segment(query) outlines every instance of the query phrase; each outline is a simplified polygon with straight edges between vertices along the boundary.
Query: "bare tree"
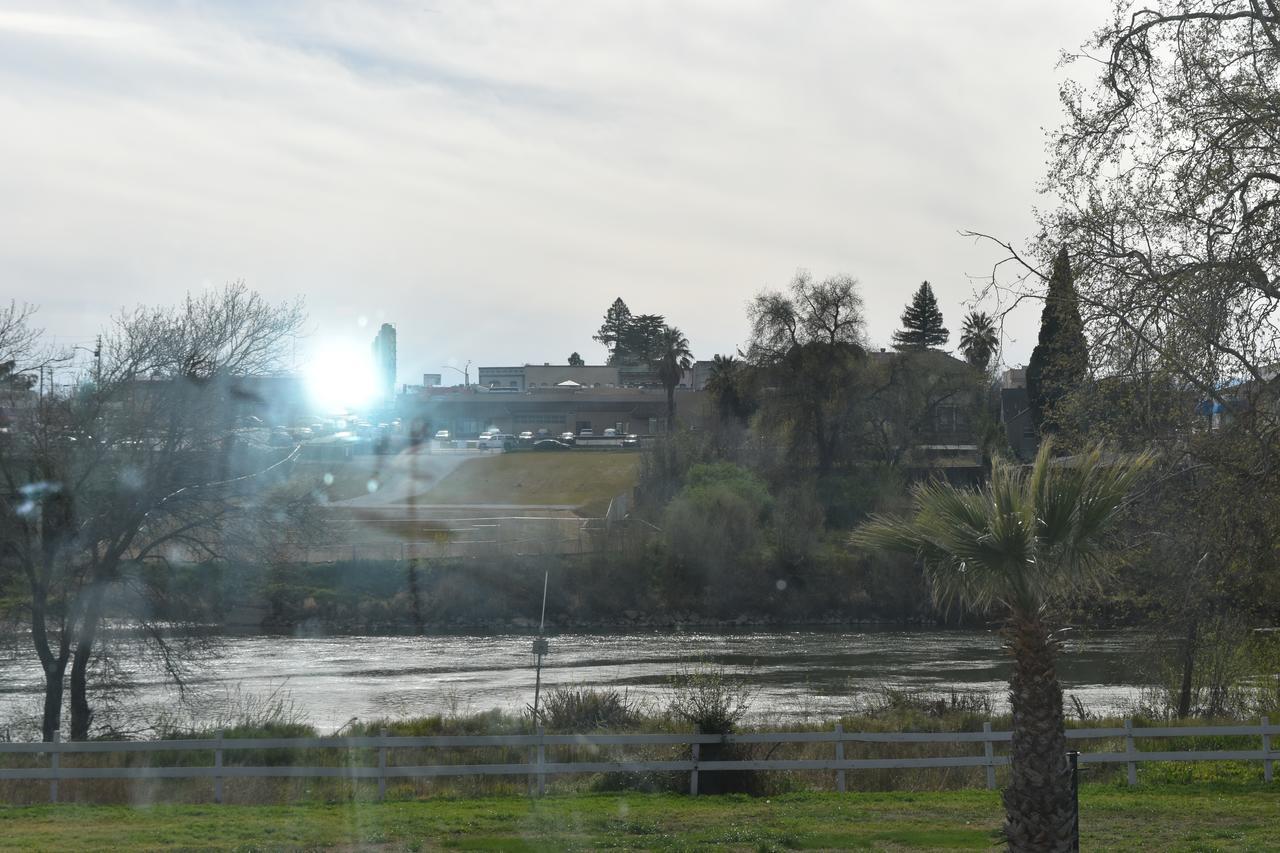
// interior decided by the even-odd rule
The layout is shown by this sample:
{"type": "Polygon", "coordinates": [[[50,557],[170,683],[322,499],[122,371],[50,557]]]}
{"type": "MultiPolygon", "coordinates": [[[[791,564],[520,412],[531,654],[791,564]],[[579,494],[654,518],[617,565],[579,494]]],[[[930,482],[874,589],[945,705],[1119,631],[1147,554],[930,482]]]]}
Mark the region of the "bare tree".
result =
{"type": "Polygon", "coordinates": [[[1144,7],[1121,8],[1084,50],[1102,63],[1094,86],[1067,85],[1061,93],[1068,119],[1053,137],[1055,154],[1047,183],[1060,205],[1042,217],[1049,245],[1068,245],[1077,268],[1081,303],[1093,336],[1104,349],[1114,344],[1137,360],[1152,354],[1204,397],[1225,403],[1223,386],[1250,379],[1259,389],[1270,381],[1280,354],[1280,88],[1280,7],[1269,0],[1163,0],[1144,7]]]}
{"type": "Polygon", "coordinates": [[[761,381],[774,387],[763,399],[763,425],[789,435],[793,456],[812,451],[818,470],[824,474],[833,468],[862,396],[862,377],[865,372],[864,325],[861,296],[857,292],[857,281],[848,276],[835,276],[816,283],[806,271],[797,272],[787,292],[763,291],[747,306],[753,332],[745,356],[758,369],[761,381]]]}
{"type": "MultiPolygon", "coordinates": [[[[257,447],[241,440],[237,427],[237,382],[273,372],[283,363],[289,342],[305,318],[300,303],[272,305],[240,283],[187,299],[175,308],[140,308],[120,314],[103,335],[101,361],[95,380],[70,393],[27,400],[0,462],[4,486],[0,523],[4,562],[24,580],[32,646],[46,676],[42,734],[49,740],[60,726],[64,685],[70,683],[71,736],[86,738],[92,719],[87,674],[110,607],[126,602],[154,602],[148,572],[175,562],[197,562],[226,556],[253,543],[245,531],[268,519],[277,526],[297,504],[267,487],[297,450],[257,447]]],[[[165,636],[143,607],[129,614],[162,647],[165,636]]]]}

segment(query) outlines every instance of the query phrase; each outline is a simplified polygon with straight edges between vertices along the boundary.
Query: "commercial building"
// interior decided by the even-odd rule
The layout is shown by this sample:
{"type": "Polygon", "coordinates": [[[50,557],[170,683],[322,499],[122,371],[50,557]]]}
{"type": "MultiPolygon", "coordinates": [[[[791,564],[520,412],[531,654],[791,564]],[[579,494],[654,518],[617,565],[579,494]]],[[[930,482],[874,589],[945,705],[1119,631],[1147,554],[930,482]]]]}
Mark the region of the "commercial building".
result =
{"type": "Polygon", "coordinates": [[[372,343],[372,356],[377,379],[379,401],[386,403],[393,401],[396,387],[397,361],[396,329],[391,323],[384,323],[372,343]]]}
{"type": "Polygon", "coordinates": [[[613,388],[622,385],[618,367],[603,365],[556,365],[545,363],[541,365],[527,364],[520,366],[479,367],[477,383],[480,387],[496,391],[519,392],[536,388],[569,387],[613,388]]]}
{"type": "MultiPolygon", "coordinates": [[[[606,429],[614,429],[624,434],[655,435],[667,431],[666,395],[661,389],[597,388],[558,385],[534,388],[521,392],[489,390],[485,387],[430,389],[415,399],[404,401],[403,417],[421,419],[434,431],[444,429],[456,437],[470,437],[491,426],[514,435],[526,431],[554,436],[567,432],[579,433],[589,428],[599,435],[606,429]]],[[[684,390],[676,393],[677,415],[683,423],[697,423],[708,413],[709,405],[706,393],[684,390]]]]}

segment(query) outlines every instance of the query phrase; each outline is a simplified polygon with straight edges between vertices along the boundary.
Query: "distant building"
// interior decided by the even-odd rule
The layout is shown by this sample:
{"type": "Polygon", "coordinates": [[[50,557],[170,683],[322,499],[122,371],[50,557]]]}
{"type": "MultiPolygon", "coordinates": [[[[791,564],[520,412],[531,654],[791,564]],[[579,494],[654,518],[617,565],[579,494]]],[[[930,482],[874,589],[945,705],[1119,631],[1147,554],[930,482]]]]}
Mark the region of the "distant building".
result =
{"type": "Polygon", "coordinates": [[[396,328],[391,323],[383,323],[372,344],[372,356],[377,379],[378,397],[381,402],[393,401],[396,387],[397,357],[396,328]]]}
{"type": "Polygon", "coordinates": [[[1026,372],[1024,368],[1006,370],[1000,377],[1000,418],[1006,432],[1006,438],[1017,459],[1028,461],[1035,457],[1039,444],[1035,427],[1030,412],[1029,399],[1026,386],[1026,372]]]}
{"type": "Polygon", "coordinates": [[[423,373],[423,387],[437,387],[442,385],[442,374],[436,373],[423,373]]]}
{"type": "Polygon", "coordinates": [[[621,386],[619,367],[603,365],[556,365],[545,363],[541,365],[478,367],[477,384],[492,391],[521,392],[538,388],[573,387],[564,383],[575,383],[577,387],[612,388],[621,386]]]}
{"type": "Polygon", "coordinates": [[[704,390],[712,374],[713,360],[699,360],[694,362],[691,368],[683,372],[681,384],[696,390],[704,390]]]}
{"type": "Polygon", "coordinates": [[[479,367],[477,371],[477,384],[483,388],[519,391],[524,391],[526,387],[525,370],[524,366],[512,366],[508,367],[479,367]]]}
{"type": "MultiPolygon", "coordinates": [[[[454,437],[471,437],[490,426],[515,435],[524,431],[556,436],[563,432],[578,433],[590,427],[599,436],[609,427],[625,434],[655,435],[666,432],[666,396],[660,389],[592,388],[559,384],[552,386],[534,388],[522,393],[496,393],[483,387],[433,389],[415,399],[402,401],[401,417],[421,420],[433,430],[448,429],[454,437]]],[[[677,417],[683,424],[697,424],[710,415],[709,397],[704,393],[683,390],[677,397],[677,417]]]]}
{"type": "Polygon", "coordinates": [[[577,366],[545,364],[541,365],[524,365],[526,388],[544,388],[560,386],[568,381],[583,387],[613,388],[619,386],[619,372],[617,366],[597,365],[587,365],[577,366]]]}

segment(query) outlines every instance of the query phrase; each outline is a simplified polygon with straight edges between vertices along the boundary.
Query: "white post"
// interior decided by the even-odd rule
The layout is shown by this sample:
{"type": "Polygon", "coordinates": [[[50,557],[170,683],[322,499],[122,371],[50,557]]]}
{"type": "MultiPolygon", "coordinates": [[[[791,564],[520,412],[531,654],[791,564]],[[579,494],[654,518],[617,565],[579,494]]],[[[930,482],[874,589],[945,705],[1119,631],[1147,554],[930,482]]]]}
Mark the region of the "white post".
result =
{"type": "Polygon", "coordinates": [[[698,764],[700,753],[700,744],[693,742],[691,751],[693,766],[690,779],[690,796],[698,796],[698,764]]]}
{"type": "MultiPolygon", "coordinates": [[[[215,749],[214,764],[215,769],[219,770],[223,767],[224,759],[223,746],[224,732],[219,729],[217,737],[217,745],[215,749]]],[[[222,804],[224,799],[223,788],[223,778],[221,773],[215,774],[214,785],[214,798],[216,804],[222,804]]]]}
{"type": "MultiPolygon", "coordinates": [[[[843,736],[844,730],[841,722],[836,722],[835,727],[837,738],[835,748],[835,757],[838,762],[843,762],[845,758],[843,736]]],[[[841,768],[837,770],[836,780],[837,782],[837,791],[840,793],[846,793],[846,774],[845,769],[841,768]]]]}
{"type": "Polygon", "coordinates": [[[1137,767],[1136,762],[1133,757],[1136,753],[1134,738],[1132,733],[1133,725],[1132,719],[1124,719],[1124,727],[1126,731],[1125,740],[1125,752],[1130,758],[1127,764],[1127,782],[1129,786],[1137,786],[1137,767]]]}
{"type": "Polygon", "coordinates": [[[385,801],[386,788],[387,749],[386,742],[388,735],[388,731],[384,726],[379,733],[382,741],[379,748],[378,765],[379,772],[378,783],[378,798],[380,802],[385,801]]]}
{"type": "Polygon", "coordinates": [[[983,723],[983,732],[988,736],[984,741],[984,747],[986,786],[988,790],[994,790],[996,786],[993,742],[990,738],[992,727],[990,720],[983,723]]]}
{"type": "Polygon", "coordinates": [[[544,727],[540,724],[537,729],[539,740],[537,747],[537,764],[538,768],[537,777],[537,791],[539,798],[545,794],[545,787],[546,777],[544,768],[545,760],[544,727]]]}
{"type": "Polygon", "coordinates": [[[1273,761],[1269,756],[1271,752],[1271,736],[1266,730],[1269,725],[1269,717],[1263,716],[1261,719],[1261,727],[1263,728],[1262,739],[1262,747],[1264,754],[1263,768],[1264,770],[1264,781],[1268,783],[1273,782],[1273,761]]]}
{"type": "MultiPolygon", "coordinates": [[[[59,792],[58,772],[60,767],[60,753],[56,751],[49,752],[50,762],[50,766],[53,772],[50,784],[50,802],[55,804],[58,802],[59,792]]],[[[60,733],[56,731],[53,734],[52,744],[56,745],[60,743],[60,733]]]]}

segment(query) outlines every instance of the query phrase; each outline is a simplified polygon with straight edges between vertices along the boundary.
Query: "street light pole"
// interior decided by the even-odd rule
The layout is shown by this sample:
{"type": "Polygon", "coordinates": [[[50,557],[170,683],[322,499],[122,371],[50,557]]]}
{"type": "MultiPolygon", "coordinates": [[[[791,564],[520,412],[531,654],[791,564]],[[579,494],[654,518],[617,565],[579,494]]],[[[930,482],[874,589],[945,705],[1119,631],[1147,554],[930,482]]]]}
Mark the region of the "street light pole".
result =
{"type": "Polygon", "coordinates": [[[442,369],[452,370],[461,374],[464,376],[464,387],[469,387],[469,368],[472,362],[468,360],[463,370],[450,365],[443,365],[442,369]]]}

